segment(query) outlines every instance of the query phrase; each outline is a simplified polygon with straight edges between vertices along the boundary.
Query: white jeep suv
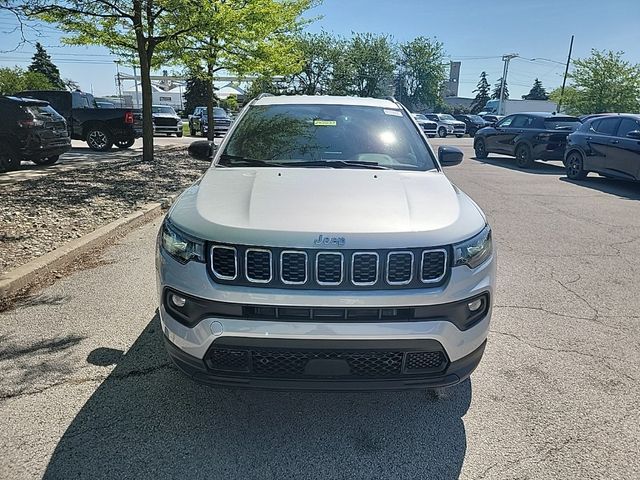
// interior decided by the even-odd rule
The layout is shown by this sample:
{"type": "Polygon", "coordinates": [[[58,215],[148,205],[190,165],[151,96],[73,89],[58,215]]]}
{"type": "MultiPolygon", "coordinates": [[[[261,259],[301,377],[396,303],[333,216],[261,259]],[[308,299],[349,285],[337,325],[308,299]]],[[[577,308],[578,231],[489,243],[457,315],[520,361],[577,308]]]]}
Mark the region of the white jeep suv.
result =
{"type": "Polygon", "coordinates": [[[300,96],[261,96],[247,105],[218,149],[204,140],[191,145],[190,154],[203,159],[213,155],[213,163],[203,177],[180,196],[167,214],[158,237],[157,272],[161,323],[168,352],[178,367],[196,380],[224,386],[330,390],[432,388],[453,385],[467,378],[482,359],[488,332],[494,292],[496,261],[487,219],[477,205],[447,179],[441,167],[462,162],[461,150],[441,146],[437,160],[423,133],[404,107],[392,100],[344,97],[300,96]]]}

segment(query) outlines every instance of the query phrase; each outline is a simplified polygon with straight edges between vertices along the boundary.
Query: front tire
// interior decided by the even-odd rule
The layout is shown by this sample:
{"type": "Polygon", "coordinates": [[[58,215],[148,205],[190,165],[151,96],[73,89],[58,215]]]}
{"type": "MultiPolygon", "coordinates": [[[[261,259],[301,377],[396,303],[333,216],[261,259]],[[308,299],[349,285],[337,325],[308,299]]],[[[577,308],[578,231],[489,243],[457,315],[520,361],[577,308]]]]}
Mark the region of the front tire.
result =
{"type": "Polygon", "coordinates": [[[177,138],[179,138],[183,137],[183,132],[179,132],[176,134],[177,138]]]}
{"type": "Polygon", "coordinates": [[[525,144],[522,144],[517,147],[515,152],[516,158],[516,163],[519,168],[530,168],[533,166],[534,160],[533,161],[531,150],[529,146],[525,144]]]}
{"type": "Polygon", "coordinates": [[[3,144],[4,145],[0,145],[0,173],[4,173],[19,168],[21,162],[8,146],[3,144]]]}
{"type": "Polygon", "coordinates": [[[195,129],[190,125],[189,128],[189,132],[192,137],[196,136],[196,132],[197,133],[195,129]]]}
{"type": "Polygon", "coordinates": [[[440,127],[438,130],[438,136],[441,138],[446,138],[447,136],[447,131],[445,127],[440,127]]]}
{"type": "Polygon", "coordinates": [[[95,127],[90,129],[87,133],[86,137],[86,141],[90,149],[101,152],[109,151],[113,145],[113,140],[109,131],[103,128],[99,127],[95,127]]]}
{"type": "Polygon", "coordinates": [[[583,157],[581,153],[577,151],[571,151],[567,157],[566,162],[566,174],[569,179],[576,180],[581,180],[587,177],[588,172],[584,170],[583,161],[583,157]]]}
{"type": "Polygon", "coordinates": [[[52,165],[56,163],[59,159],[59,155],[55,155],[57,156],[53,156],[41,158],[32,158],[31,161],[37,165],[46,166],[52,165]]]}
{"type": "Polygon", "coordinates": [[[488,157],[488,153],[486,149],[486,145],[484,139],[480,138],[475,143],[474,147],[475,153],[475,157],[478,159],[485,159],[488,157]]]}

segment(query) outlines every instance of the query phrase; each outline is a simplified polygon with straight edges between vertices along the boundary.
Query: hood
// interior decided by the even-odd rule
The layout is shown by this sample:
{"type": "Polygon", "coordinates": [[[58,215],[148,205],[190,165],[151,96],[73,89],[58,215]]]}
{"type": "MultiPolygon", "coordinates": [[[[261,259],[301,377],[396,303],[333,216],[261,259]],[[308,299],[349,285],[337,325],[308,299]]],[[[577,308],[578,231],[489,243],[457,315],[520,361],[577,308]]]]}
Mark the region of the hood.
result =
{"type": "Polygon", "coordinates": [[[441,120],[441,123],[453,125],[465,125],[465,123],[461,121],[455,120],[441,120]]]}
{"type": "Polygon", "coordinates": [[[186,191],[173,206],[169,215],[174,224],[191,235],[208,240],[249,245],[280,246],[312,248],[319,235],[345,237],[344,248],[390,248],[448,244],[468,238],[484,227],[485,219],[475,204],[449,181],[441,171],[412,172],[354,169],[280,168],[219,168],[212,167],[201,180],[186,191]]]}
{"type": "Polygon", "coordinates": [[[170,118],[174,119],[177,118],[181,118],[177,115],[176,115],[168,113],[154,113],[151,115],[155,118],[170,118]]]}

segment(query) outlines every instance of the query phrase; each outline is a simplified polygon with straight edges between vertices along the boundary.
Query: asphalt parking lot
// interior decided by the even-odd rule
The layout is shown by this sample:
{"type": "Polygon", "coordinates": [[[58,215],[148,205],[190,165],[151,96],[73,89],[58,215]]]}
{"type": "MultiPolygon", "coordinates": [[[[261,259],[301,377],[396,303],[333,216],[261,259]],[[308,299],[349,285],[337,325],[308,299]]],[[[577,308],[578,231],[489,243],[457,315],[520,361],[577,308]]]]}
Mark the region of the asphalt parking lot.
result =
{"type": "Polygon", "coordinates": [[[470,380],[435,398],[422,392],[348,393],[285,393],[222,390],[194,384],[174,369],[164,354],[156,308],[153,250],[159,221],[140,228],[96,258],[92,268],[76,272],[0,315],[0,478],[128,478],[385,479],[516,478],[525,479],[640,479],[640,294],[640,185],[595,177],[579,182],[567,181],[560,163],[540,164],[530,170],[518,170],[511,159],[492,157],[482,161],[472,159],[471,139],[434,139],[433,143],[462,146],[466,154],[463,164],[447,169],[448,176],[483,208],[492,225],[499,254],[498,289],[488,346],[483,361],[470,380]]]}

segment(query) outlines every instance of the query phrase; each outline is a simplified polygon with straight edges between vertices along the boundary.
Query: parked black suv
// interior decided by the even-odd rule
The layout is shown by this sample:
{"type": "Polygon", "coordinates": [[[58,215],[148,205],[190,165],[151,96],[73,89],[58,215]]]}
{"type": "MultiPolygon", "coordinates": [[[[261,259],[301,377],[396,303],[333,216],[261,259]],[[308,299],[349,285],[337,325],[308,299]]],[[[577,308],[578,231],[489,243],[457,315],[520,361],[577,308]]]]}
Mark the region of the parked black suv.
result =
{"type": "MultiPolygon", "coordinates": [[[[202,136],[206,136],[208,131],[208,124],[207,107],[203,106],[195,107],[194,114],[189,116],[189,127],[190,135],[195,136],[198,132],[202,136]]],[[[222,135],[226,134],[230,127],[231,123],[231,119],[225,110],[219,107],[213,107],[214,129],[214,135],[222,135]]]]}
{"type": "Polygon", "coordinates": [[[22,160],[29,160],[39,165],[50,165],[55,163],[60,155],[68,151],[72,147],[64,118],[53,109],[47,102],[24,98],[2,96],[0,100],[0,172],[17,168],[22,160]]]}
{"type": "Polygon", "coordinates": [[[454,119],[464,122],[466,126],[466,131],[470,137],[474,137],[477,131],[480,129],[491,124],[478,115],[466,114],[460,114],[458,115],[454,115],[454,119]]]}
{"type": "Polygon", "coordinates": [[[82,140],[86,142],[91,149],[97,151],[109,151],[114,144],[120,148],[128,148],[133,145],[136,138],[142,137],[142,114],[140,109],[126,108],[98,108],[93,96],[79,91],[70,92],[66,91],[46,91],[29,91],[21,92],[18,96],[34,98],[47,101],[66,119],[72,139],[82,140]]]}
{"type": "Polygon", "coordinates": [[[590,172],[595,172],[608,177],[630,180],[640,180],[640,115],[621,114],[619,115],[595,116],[590,118],[577,130],[568,136],[565,157],[565,163],[567,170],[567,176],[572,179],[582,179],[590,172]]]}
{"type": "Polygon", "coordinates": [[[475,156],[480,159],[486,158],[489,153],[498,153],[516,157],[516,164],[521,168],[532,167],[534,160],[563,160],[567,136],[581,125],[580,118],[543,112],[535,112],[531,113],[519,113],[507,116],[492,126],[481,129],[477,132],[474,142],[475,156]]]}

